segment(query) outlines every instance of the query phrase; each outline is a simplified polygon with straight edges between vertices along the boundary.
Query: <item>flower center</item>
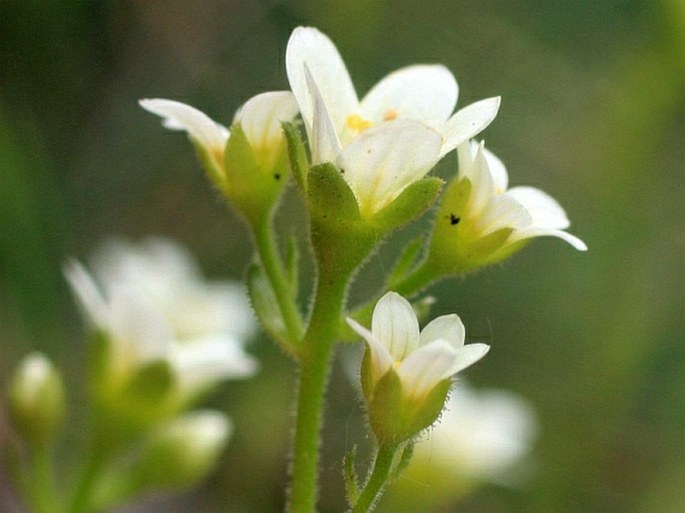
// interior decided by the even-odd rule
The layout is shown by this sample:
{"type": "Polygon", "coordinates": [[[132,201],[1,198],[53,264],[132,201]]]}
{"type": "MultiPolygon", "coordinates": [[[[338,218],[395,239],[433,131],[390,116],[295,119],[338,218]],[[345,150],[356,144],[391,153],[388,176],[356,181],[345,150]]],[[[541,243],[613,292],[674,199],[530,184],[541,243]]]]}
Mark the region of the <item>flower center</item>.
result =
{"type": "Polygon", "coordinates": [[[357,114],[353,114],[347,117],[346,122],[347,127],[358,132],[361,132],[372,126],[372,122],[366,120],[357,114]]]}

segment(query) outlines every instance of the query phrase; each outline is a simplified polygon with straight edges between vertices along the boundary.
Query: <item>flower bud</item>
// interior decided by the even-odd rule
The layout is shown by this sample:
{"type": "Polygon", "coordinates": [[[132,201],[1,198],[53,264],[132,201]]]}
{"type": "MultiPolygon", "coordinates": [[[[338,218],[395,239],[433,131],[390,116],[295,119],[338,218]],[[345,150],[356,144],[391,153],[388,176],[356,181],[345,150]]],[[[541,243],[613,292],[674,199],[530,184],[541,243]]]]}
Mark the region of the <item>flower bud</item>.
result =
{"type": "Polygon", "coordinates": [[[175,419],[160,428],[153,436],[135,470],[139,488],[186,488],[192,486],[205,477],[212,469],[229,439],[232,427],[229,419],[220,412],[207,410],[190,413],[175,419]]]}
{"type": "Polygon", "coordinates": [[[66,411],[63,382],[60,375],[51,362],[41,353],[36,352],[29,355],[22,361],[16,371],[10,386],[9,397],[10,415],[13,423],[19,434],[32,444],[44,444],[53,438],[57,430],[61,425],[66,411]]]}

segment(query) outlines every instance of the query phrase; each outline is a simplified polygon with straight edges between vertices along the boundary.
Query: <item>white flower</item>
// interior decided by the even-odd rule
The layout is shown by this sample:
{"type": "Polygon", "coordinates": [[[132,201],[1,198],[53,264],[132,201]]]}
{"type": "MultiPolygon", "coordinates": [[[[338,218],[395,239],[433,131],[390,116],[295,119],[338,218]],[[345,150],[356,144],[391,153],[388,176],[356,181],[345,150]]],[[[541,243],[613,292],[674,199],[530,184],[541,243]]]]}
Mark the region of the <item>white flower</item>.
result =
{"type": "Polygon", "coordinates": [[[165,360],[172,366],[183,389],[192,390],[221,380],[248,377],[256,371],[256,361],[243,351],[244,342],[253,334],[256,327],[243,289],[236,284],[225,282],[208,283],[203,280],[196,265],[185,250],[171,241],[159,238],[151,238],[136,246],[113,240],[96,254],[92,266],[92,275],[78,262],[72,261],[64,268],[67,278],[89,320],[112,341],[114,371],[125,374],[150,361],[165,360]]]}
{"type": "Polygon", "coordinates": [[[443,414],[431,430],[426,441],[416,444],[411,466],[428,468],[432,467],[459,476],[509,484],[515,481],[506,473],[529,453],[537,431],[536,416],[531,406],[521,397],[508,391],[492,389],[474,390],[461,381],[452,391],[443,414]]]}
{"type": "Polygon", "coordinates": [[[484,148],[483,143],[464,142],[458,147],[459,167],[459,179],[466,178],[471,182],[471,192],[464,212],[459,212],[459,225],[471,238],[481,238],[504,228],[513,228],[512,232],[504,244],[508,246],[518,241],[541,236],[553,236],[563,239],[577,249],[583,251],[587,250],[585,243],[578,238],[564,231],[570,224],[565,212],[556,200],[537,188],[529,187],[516,187],[508,189],[508,176],[505,166],[496,156],[484,148]]]}
{"type": "Polygon", "coordinates": [[[308,135],[314,164],[330,162],[340,168],[357,198],[364,216],[373,215],[397,197],[408,185],[424,176],[441,157],[485,128],[495,118],[500,98],[487,99],[469,106],[452,115],[457,100],[458,88],[455,79],[445,67],[438,65],[415,65],[398,70],[381,80],[360,102],[345,66],[335,46],[324,34],[313,28],[298,27],[291,36],[286,53],[286,67],[291,88],[298,102],[308,135]]]}
{"type": "Polygon", "coordinates": [[[437,384],[478,361],[488,352],[490,346],[480,343],[464,345],[465,329],[459,317],[455,314],[441,316],[433,320],[420,331],[417,318],[409,302],[397,293],[389,292],[380,299],[373,312],[371,332],[348,317],[347,322],[368,343],[371,367],[371,382],[375,384],[390,370],[394,369],[401,381],[404,395],[409,398],[419,399],[427,395],[437,384]]]}
{"type": "MultiPolygon", "coordinates": [[[[294,118],[297,113],[297,105],[293,96],[289,91],[279,91],[259,94],[246,102],[238,111],[234,119],[234,123],[240,122],[245,134],[255,153],[263,155],[265,167],[269,169],[273,166],[276,152],[282,139],[280,123],[294,118]]],[[[205,114],[195,108],[180,102],[164,99],[143,99],[138,102],[143,108],[163,118],[163,124],[166,128],[186,131],[191,140],[205,152],[213,165],[220,169],[224,168],[224,151],[230,132],[226,127],[214,121],[205,114]]]]}

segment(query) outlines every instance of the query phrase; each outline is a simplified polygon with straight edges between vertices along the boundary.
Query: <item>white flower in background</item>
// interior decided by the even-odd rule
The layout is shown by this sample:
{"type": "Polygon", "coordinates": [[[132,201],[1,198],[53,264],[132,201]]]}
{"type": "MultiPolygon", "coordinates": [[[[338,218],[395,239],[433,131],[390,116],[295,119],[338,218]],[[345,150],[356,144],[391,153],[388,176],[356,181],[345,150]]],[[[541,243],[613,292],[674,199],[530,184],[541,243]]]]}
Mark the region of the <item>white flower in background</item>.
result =
{"type": "MultiPolygon", "coordinates": [[[[268,170],[272,168],[282,140],[280,122],[292,120],[297,114],[298,110],[293,94],[288,91],[262,93],[248,100],[238,111],[234,119],[234,123],[240,123],[251,146],[257,157],[262,159],[263,167],[268,170]]],[[[203,151],[210,162],[220,172],[224,167],[224,152],[230,133],[229,129],[214,121],[202,112],[184,103],[165,99],[143,99],[138,102],[144,109],[163,118],[163,124],[166,128],[186,131],[191,140],[203,151]]]]}
{"type": "Polygon", "coordinates": [[[163,360],[170,364],[183,390],[194,390],[221,380],[249,377],[256,371],[256,361],[243,350],[244,342],[254,334],[256,326],[244,289],[239,285],[228,282],[205,282],[190,255],[176,243],[162,238],[150,238],[137,246],[120,241],[111,241],[93,257],[90,274],[79,262],[72,261],[65,267],[66,276],[88,319],[112,341],[114,373],[126,374],[150,361],[163,360]]]}
{"type": "Polygon", "coordinates": [[[410,303],[396,292],[389,292],[380,299],[373,312],[371,332],[348,317],[347,322],[367,342],[370,359],[370,380],[373,387],[388,371],[393,370],[397,373],[402,385],[402,392],[405,397],[419,400],[429,394],[439,383],[481,359],[489,351],[489,346],[481,343],[464,345],[465,329],[459,317],[455,314],[441,316],[433,320],[420,331],[418,321],[410,303]]]}
{"type": "Polygon", "coordinates": [[[483,143],[465,142],[458,147],[459,167],[459,175],[457,180],[468,179],[471,184],[471,191],[464,211],[459,213],[459,226],[464,232],[465,238],[474,239],[481,238],[504,228],[514,229],[503,245],[508,246],[516,242],[540,236],[554,236],[564,240],[580,251],[588,250],[586,244],[578,238],[564,231],[570,224],[565,212],[556,200],[537,188],[520,186],[508,189],[508,176],[505,166],[495,155],[485,149],[483,143]]]}
{"type": "Polygon", "coordinates": [[[442,65],[416,65],[400,69],[383,78],[360,102],[341,56],[329,38],[314,28],[298,27],[291,36],[286,50],[286,67],[291,88],[297,100],[309,139],[313,164],[331,162],[339,168],[356,196],[363,216],[371,216],[392,201],[411,183],[421,178],[447,153],[482,130],[495,118],[501,99],[492,98],[473,104],[452,115],[457,100],[458,86],[452,74],[442,65]]]}
{"type": "MultiPolygon", "coordinates": [[[[532,407],[521,397],[509,391],[492,389],[475,390],[461,381],[452,391],[439,421],[432,427],[425,440],[416,444],[410,467],[435,468],[446,473],[467,478],[504,484],[515,484],[516,478],[507,472],[522,462],[529,453],[537,433],[537,419],[532,407]]],[[[420,479],[419,475],[413,473],[408,469],[411,477],[420,479]]]]}
{"type": "Polygon", "coordinates": [[[211,410],[201,410],[185,414],[172,420],[157,430],[151,437],[143,452],[143,456],[133,471],[139,486],[151,488],[187,488],[196,484],[212,470],[229,440],[233,427],[229,419],[222,412],[211,410]]]}

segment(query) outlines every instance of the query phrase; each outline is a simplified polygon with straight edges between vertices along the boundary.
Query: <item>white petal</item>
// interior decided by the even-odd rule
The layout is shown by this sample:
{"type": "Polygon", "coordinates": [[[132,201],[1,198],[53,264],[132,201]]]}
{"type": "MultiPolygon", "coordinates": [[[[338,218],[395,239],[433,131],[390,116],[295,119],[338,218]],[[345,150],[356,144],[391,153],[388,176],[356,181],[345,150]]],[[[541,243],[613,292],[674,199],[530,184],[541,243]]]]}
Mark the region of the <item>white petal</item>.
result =
{"type": "Polygon", "coordinates": [[[163,118],[163,124],[166,128],[186,131],[190,137],[202,146],[212,151],[223,151],[230,133],[227,128],[220,124],[215,122],[204,113],[186,104],[172,100],[160,99],[143,99],[138,102],[143,108],[163,118]]]}
{"type": "Polygon", "coordinates": [[[500,97],[494,97],[473,103],[461,109],[450,118],[444,125],[441,131],[443,135],[444,139],[443,145],[440,154],[442,156],[454,149],[463,142],[472,138],[482,131],[493,121],[497,114],[501,99],[500,97]]]}
{"type": "Polygon", "coordinates": [[[420,334],[420,345],[423,346],[438,339],[442,339],[448,342],[455,348],[463,346],[465,335],[465,328],[458,315],[454,314],[440,316],[433,320],[424,327],[420,334]]]}
{"type": "Polygon", "coordinates": [[[420,396],[428,392],[438,383],[477,362],[489,351],[489,346],[479,343],[466,345],[456,349],[447,341],[439,339],[417,349],[398,367],[397,371],[409,395],[420,396]]]}
{"type": "Polygon", "coordinates": [[[508,174],[506,168],[501,160],[486,148],[483,148],[483,152],[495,187],[495,192],[500,193],[507,191],[508,185],[508,174]]]}
{"type": "Polygon", "coordinates": [[[183,387],[190,388],[216,382],[225,379],[239,379],[251,376],[256,372],[257,364],[254,359],[243,351],[239,341],[230,337],[215,337],[202,340],[191,341],[181,344],[176,344],[169,352],[170,362],[176,371],[183,387]]]}
{"type": "Polygon", "coordinates": [[[111,334],[120,345],[134,352],[138,361],[148,361],[164,357],[176,343],[173,330],[165,316],[143,292],[131,286],[126,285],[108,289],[109,296],[109,303],[112,320],[110,328],[111,334]]]}
{"type": "Polygon", "coordinates": [[[393,366],[393,359],[389,352],[388,348],[371,332],[349,317],[346,320],[349,326],[361,336],[364,338],[371,352],[372,372],[372,380],[376,382],[393,366]]]}
{"type": "Polygon", "coordinates": [[[414,119],[431,125],[446,121],[452,113],[456,104],[458,92],[457,82],[451,72],[442,65],[414,65],[396,71],[386,76],[370,90],[361,102],[360,110],[362,117],[374,123],[399,118],[414,119]]]}
{"type": "Polygon", "coordinates": [[[238,112],[235,117],[234,122],[239,122],[248,140],[253,147],[258,149],[271,147],[279,143],[282,136],[281,123],[292,120],[297,114],[298,110],[297,104],[292,93],[288,91],[276,91],[259,94],[247,101],[238,112]]]}
{"type": "Polygon", "coordinates": [[[474,221],[481,236],[485,236],[498,230],[504,228],[520,229],[530,226],[531,218],[528,212],[522,205],[512,198],[507,195],[497,195],[492,197],[480,214],[474,221]]]}
{"type": "Polygon", "coordinates": [[[394,361],[400,361],[417,348],[419,343],[419,327],[417,318],[410,303],[396,292],[388,292],[379,301],[374,310],[372,320],[372,334],[387,348],[394,361]]]}
{"type": "Polygon", "coordinates": [[[565,241],[571,245],[576,249],[580,251],[585,251],[588,249],[586,244],[579,238],[561,230],[542,228],[532,226],[530,227],[514,231],[507,241],[513,242],[530,238],[546,236],[551,236],[559,238],[565,241]]]}
{"type": "Polygon", "coordinates": [[[468,202],[469,213],[475,216],[479,216],[489,203],[496,192],[494,180],[485,155],[483,143],[477,144],[466,141],[458,147],[459,165],[459,174],[469,179],[471,183],[471,190],[468,202]]]}
{"type": "Polygon", "coordinates": [[[299,105],[301,113],[306,125],[311,125],[314,114],[313,106],[310,97],[310,92],[304,72],[304,64],[308,66],[321,92],[322,97],[329,110],[334,125],[339,131],[343,126],[347,117],[357,109],[358,101],[355,90],[346,67],[337,49],[331,40],[315,28],[307,27],[298,27],[293,32],[288,42],[286,53],[286,66],[289,83],[299,105]]]}
{"type": "Polygon", "coordinates": [[[77,260],[69,260],[64,266],[64,274],[80,306],[90,322],[101,329],[105,329],[109,324],[109,319],[108,306],[106,302],[92,277],[84,267],[77,260]]]}
{"type": "Polygon", "coordinates": [[[398,366],[397,371],[407,395],[419,397],[429,392],[436,384],[452,375],[457,350],[447,341],[439,339],[417,349],[398,366]]]}
{"type": "Polygon", "coordinates": [[[482,343],[474,343],[465,345],[457,350],[451,367],[448,375],[452,375],[457,373],[476,363],[488,353],[490,346],[482,343]]]}
{"type": "Polygon", "coordinates": [[[530,212],[532,219],[532,225],[539,228],[558,229],[564,229],[569,227],[570,223],[564,210],[557,201],[546,193],[536,188],[520,186],[511,189],[506,193],[518,201],[530,212]]]}
{"type": "Polygon", "coordinates": [[[441,138],[439,134],[422,123],[411,120],[400,120],[391,122],[382,123],[366,130],[354,139],[352,143],[343,150],[337,165],[344,171],[344,175],[358,199],[362,213],[365,217],[372,215],[394,200],[407,186],[423,177],[437,161],[441,138]]]}
{"type": "Polygon", "coordinates": [[[325,103],[317,84],[310,72],[307,64],[304,64],[304,72],[313,107],[313,116],[311,120],[311,125],[305,124],[308,134],[313,164],[325,163],[328,162],[335,163],[341,149],[341,145],[339,139],[325,103]]]}

